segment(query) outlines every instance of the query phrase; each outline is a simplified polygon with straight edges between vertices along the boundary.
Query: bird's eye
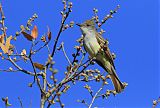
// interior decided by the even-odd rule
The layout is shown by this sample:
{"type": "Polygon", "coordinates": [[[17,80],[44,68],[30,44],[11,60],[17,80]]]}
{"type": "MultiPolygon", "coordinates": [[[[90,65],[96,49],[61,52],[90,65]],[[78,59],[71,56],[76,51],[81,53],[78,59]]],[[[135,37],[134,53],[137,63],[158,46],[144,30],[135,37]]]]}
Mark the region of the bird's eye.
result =
{"type": "Polygon", "coordinates": [[[87,26],[90,26],[88,23],[87,26]]]}

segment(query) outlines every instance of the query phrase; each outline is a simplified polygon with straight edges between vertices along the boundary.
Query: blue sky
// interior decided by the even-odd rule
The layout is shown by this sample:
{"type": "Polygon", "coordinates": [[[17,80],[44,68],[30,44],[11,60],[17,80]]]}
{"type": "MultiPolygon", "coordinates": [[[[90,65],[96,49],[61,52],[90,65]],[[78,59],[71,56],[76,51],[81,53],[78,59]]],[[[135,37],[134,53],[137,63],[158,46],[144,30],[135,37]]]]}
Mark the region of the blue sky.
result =
{"type": "MultiPolygon", "coordinates": [[[[115,8],[119,3],[121,7],[112,19],[111,19],[104,24],[103,29],[107,31],[103,36],[108,39],[110,43],[110,47],[111,51],[115,52],[117,57],[115,63],[117,70],[118,75],[122,81],[127,82],[129,85],[123,93],[119,94],[115,97],[111,95],[107,100],[103,100],[99,99],[95,102],[94,106],[113,108],[151,108],[152,104],[152,100],[156,99],[160,96],[159,83],[159,76],[158,61],[160,60],[158,56],[159,51],[158,40],[158,1],[148,0],[121,1],[103,0],[79,0],[75,1],[71,0],[73,1],[73,11],[67,20],[68,24],[73,19],[76,23],[80,23],[86,20],[91,18],[93,15],[92,8],[98,8],[99,14],[101,20],[110,10],[115,8]]],[[[8,35],[14,34],[18,30],[20,25],[26,24],[27,19],[35,13],[37,13],[39,17],[34,23],[38,26],[40,36],[47,31],[46,26],[48,25],[52,32],[54,39],[58,31],[61,16],[59,13],[63,7],[62,8],[61,0],[47,0],[43,1],[23,0],[0,0],[2,3],[6,18],[6,25],[8,29],[8,35]]],[[[30,102],[32,102],[32,108],[38,107],[39,103],[39,92],[37,87],[35,86],[32,88],[27,87],[28,83],[34,79],[29,76],[22,73],[4,73],[0,72],[0,84],[1,88],[0,93],[0,97],[4,97],[8,96],[11,104],[13,104],[13,108],[20,107],[19,102],[17,96],[21,97],[22,100],[25,107],[29,106],[30,102]]],[[[84,105],[75,102],[78,99],[88,98],[88,94],[86,90],[83,89],[83,83],[81,83],[76,86],[72,86],[68,93],[63,96],[63,100],[66,106],[75,108],[76,107],[84,107],[84,105]]],[[[67,53],[71,59],[71,52],[75,51],[73,47],[77,44],[75,40],[79,38],[81,34],[79,28],[75,26],[74,28],[68,30],[63,33],[60,38],[60,42],[64,41],[67,53]]],[[[67,62],[63,56],[62,57],[62,52],[58,52],[54,58],[56,62],[56,67],[59,71],[60,75],[56,76],[60,79],[64,76],[60,74],[65,71],[67,62]]],[[[19,37],[19,40],[16,44],[21,51],[24,47],[29,47],[29,43],[23,37],[19,37]]],[[[39,62],[44,63],[46,55],[42,51],[39,55],[35,56],[34,60],[39,62]]],[[[7,68],[12,65],[5,63],[0,60],[0,68],[7,68]]],[[[93,83],[91,87],[96,89],[99,85],[97,83],[93,83]]],[[[97,64],[96,66],[91,68],[97,68],[103,71],[97,64]]],[[[1,100],[0,102],[0,107],[4,106],[1,100]]],[[[49,46],[53,46],[53,40],[49,45],[49,46]]],[[[20,64],[23,66],[25,64],[20,64]]]]}

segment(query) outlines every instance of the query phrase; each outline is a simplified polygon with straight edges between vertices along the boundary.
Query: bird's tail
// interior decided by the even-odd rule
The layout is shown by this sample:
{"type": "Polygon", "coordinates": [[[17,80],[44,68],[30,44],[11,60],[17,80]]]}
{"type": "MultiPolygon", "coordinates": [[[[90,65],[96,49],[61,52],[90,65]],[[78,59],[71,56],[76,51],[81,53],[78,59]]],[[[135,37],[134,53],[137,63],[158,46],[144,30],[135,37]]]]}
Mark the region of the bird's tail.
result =
{"type": "Polygon", "coordinates": [[[119,80],[118,76],[117,76],[114,68],[112,66],[111,71],[112,69],[112,74],[110,74],[112,82],[114,85],[114,87],[117,93],[119,93],[123,91],[124,87],[124,86],[120,80],[119,80]]]}
{"type": "Polygon", "coordinates": [[[117,93],[118,93],[122,92],[125,87],[125,85],[123,85],[121,81],[119,79],[116,73],[114,66],[112,65],[108,62],[107,61],[104,63],[107,63],[103,65],[101,62],[96,61],[102,68],[108,72],[110,76],[115,89],[117,93]]]}

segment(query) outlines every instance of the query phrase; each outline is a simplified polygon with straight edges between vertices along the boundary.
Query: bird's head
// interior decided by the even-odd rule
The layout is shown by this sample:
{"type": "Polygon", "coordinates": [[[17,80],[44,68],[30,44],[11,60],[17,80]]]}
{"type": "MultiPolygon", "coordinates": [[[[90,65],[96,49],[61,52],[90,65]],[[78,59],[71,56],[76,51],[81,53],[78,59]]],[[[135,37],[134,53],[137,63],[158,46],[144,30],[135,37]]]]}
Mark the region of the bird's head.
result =
{"type": "Polygon", "coordinates": [[[91,20],[86,20],[84,23],[80,24],[75,24],[80,27],[81,31],[84,33],[94,30],[95,30],[95,24],[93,19],[89,19],[91,20]]]}

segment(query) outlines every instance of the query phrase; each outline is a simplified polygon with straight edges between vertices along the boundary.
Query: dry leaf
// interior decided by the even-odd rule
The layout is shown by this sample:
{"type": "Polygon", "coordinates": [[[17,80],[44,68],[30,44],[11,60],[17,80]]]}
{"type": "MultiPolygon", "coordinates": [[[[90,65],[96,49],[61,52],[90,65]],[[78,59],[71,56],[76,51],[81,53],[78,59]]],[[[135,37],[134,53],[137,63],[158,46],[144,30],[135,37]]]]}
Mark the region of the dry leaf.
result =
{"type": "Polygon", "coordinates": [[[12,36],[11,36],[7,38],[6,43],[7,44],[5,44],[7,49],[9,49],[10,45],[10,42],[12,38],[12,36]]]}
{"type": "Polygon", "coordinates": [[[48,26],[48,30],[47,37],[48,35],[48,40],[51,40],[51,33],[49,28],[48,26]]]}
{"type": "Polygon", "coordinates": [[[51,32],[49,30],[48,35],[48,40],[51,40],[51,32]]]}
{"type": "Polygon", "coordinates": [[[36,68],[40,70],[44,70],[44,65],[37,63],[33,63],[33,64],[36,68]]]}
{"type": "Polygon", "coordinates": [[[23,31],[22,32],[22,33],[27,40],[32,41],[33,37],[29,34],[23,31]]]}
{"type": "Polygon", "coordinates": [[[4,53],[4,54],[8,53],[10,45],[10,41],[12,38],[12,36],[11,36],[7,38],[5,45],[2,43],[0,43],[0,46],[2,50],[4,53]]]}
{"type": "Polygon", "coordinates": [[[31,36],[35,39],[37,38],[38,34],[38,30],[36,24],[31,32],[31,36]]]}
{"type": "Polygon", "coordinates": [[[6,46],[1,43],[0,42],[0,46],[4,54],[8,53],[8,48],[7,50],[6,46]]]}
{"type": "Polygon", "coordinates": [[[0,43],[4,44],[4,35],[0,35],[0,43]]]}

